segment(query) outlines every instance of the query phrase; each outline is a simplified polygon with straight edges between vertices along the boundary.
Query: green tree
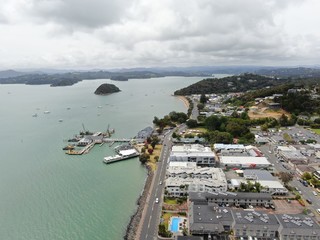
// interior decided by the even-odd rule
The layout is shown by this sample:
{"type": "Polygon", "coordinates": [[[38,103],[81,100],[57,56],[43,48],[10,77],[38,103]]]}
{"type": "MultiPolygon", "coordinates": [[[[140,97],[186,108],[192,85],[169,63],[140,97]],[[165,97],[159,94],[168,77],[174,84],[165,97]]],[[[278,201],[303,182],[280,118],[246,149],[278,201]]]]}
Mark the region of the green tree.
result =
{"type": "Polygon", "coordinates": [[[150,159],[150,155],[145,153],[141,154],[139,157],[139,161],[140,159],[141,164],[146,164],[150,159]]]}
{"type": "Polygon", "coordinates": [[[205,104],[207,101],[207,96],[206,98],[205,94],[201,94],[200,99],[200,103],[205,104]]]}
{"type": "Polygon", "coordinates": [[[311,179],[312,177],[312,175],[308,172],[304,172],[301,177],[302,179],[307,181],[311,179]]]}
{"type": "Polygon", "coordinates": [[[203,110],[205,106],[203,103],[199,103],[198,105],[197,103],[197,107],[199,111],[203,110]]]}
{"type": "Polygon", "coordinates": [[[197,121],[193,119],[189,119],[188,121],[187,119],[186,125],[190,128],[194,128],[198,126],[198,125],[197,121]]]}
{"type": "Polygon", "coordinates": [[[150,143],[153,149],[154,149],[156,145],[160,142],[160,140],[157,136],[153,136],[151,139],[151,142],[150,143]]]}

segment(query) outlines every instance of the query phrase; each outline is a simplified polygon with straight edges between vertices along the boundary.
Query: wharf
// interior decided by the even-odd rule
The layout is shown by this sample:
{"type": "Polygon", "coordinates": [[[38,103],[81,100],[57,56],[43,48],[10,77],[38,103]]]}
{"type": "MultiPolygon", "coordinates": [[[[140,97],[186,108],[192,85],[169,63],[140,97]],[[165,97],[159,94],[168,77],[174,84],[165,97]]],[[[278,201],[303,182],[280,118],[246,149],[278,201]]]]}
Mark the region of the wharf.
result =
{"type": "Polygon", "coordinates": [[[143,142],[144,140],[144,139],[128,138],[103,138],[103,141],[107,143],[118,142],[130,142],[134,141],[139,142],[143,142]]]}
{"type": "Polygon", "coordinates": [[[93,142],[89,144],[82,149],[78,151],[74,150],[70,150],[66,151],[66,154],[71,155],[81,155],[85,153],[88,153],[96,143],[97,142],[93,142]]]}

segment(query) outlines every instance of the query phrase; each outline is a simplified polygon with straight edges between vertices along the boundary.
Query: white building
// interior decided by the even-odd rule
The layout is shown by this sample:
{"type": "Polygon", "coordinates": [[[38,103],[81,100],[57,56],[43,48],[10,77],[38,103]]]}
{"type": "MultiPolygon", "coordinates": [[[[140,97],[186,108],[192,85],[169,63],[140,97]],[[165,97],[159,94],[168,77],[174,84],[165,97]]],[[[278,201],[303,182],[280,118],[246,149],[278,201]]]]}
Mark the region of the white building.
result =
{"type": "Polygon", "coordinates": [[[216,156],[214,152],[212,151],[210,147],[205,147],[201,145],[197,144],[187,145],[186,143],[185,145],[179,146],[173,146],[172,149],[170,156],[170,162],[194,162],[199,166],[215,166],[216,162],[216,156]]]}
{"type": "Polygon", "coordinates": [[[166,190],[168,195],[177,197],[181,196],[185,196],[189,191],[200,192],[225,192],[227,189],[227,183],[226,178],[224,173],[221,168],[203,167],[197,167],[195,163],[179,162],[178,164],[173,161],[167,169],[166,190]]]}
{"type": "Polygon", "coordinates": [[[257,182],[261,184],[262,188],[261,192],[265,192],[270,193],[273,195],[284,195],[288,193],[288,190],[280,183],[278,179],[272,176],[271,173],[265,170],[248,169],[243,171],[243,175],[245,179],[253,182],[257,182]]]}
{"type": "Polygon", "coordinates": [[[245,169],[250,168],[257,168],[259,169],[264,168],[266,169],[272,167],[272,164],[264,157],[241,156],[220,156],[220,167],[225,168],[241,168],[245,169]]]}

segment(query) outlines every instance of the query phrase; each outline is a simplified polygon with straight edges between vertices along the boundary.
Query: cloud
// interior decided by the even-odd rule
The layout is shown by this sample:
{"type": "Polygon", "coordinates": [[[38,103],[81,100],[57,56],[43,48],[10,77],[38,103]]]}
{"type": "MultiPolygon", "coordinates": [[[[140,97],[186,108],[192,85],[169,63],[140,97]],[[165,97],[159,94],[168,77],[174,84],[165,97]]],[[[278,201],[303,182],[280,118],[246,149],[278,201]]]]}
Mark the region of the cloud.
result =
{"type": "MultiPolygon", "coordinates": [[[[6,27],[0,28],[0,34],[5,37],[0,39],[0,44],[5,48],[10,50],[4,52],[9,55],[10,62],[20,64],[26,59],[33,65],[59,66],[105,68],[118,67],[172,65],[182,66],[195,65],[262,64],[281,65],[308,62],[315,62],[320,59],[318,41],[320,34],[317,30],[320,18],[316,10],[320,8],[320,3],[316,0],[243,0],[239,1],[229,0],[161,0],[114,0],[4,0],[4,4],[0,5],[0,19],[6,27]]],[[[3,59],[0,64],[9,65],[3,59]]]]}
{"type": "Polygon", "coordinates": [[[40,21],[50,21],[68,27],[76,29],[81,28],[97,28],[111,24],[120,21],[121,17],[126,12],[126,8],[130,5],[132,1],[126,0],[88,0],[84,1],[74,0],[32,0],[25,10],[40,21]]]}

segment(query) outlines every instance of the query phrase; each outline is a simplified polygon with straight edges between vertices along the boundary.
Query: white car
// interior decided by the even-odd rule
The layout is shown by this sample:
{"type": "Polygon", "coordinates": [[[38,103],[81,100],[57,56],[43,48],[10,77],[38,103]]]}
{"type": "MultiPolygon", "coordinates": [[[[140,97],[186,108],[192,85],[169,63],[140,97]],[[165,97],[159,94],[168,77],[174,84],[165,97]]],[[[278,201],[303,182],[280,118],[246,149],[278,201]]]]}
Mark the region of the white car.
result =
{"type": "Polygon", "coordinates": [[[159,199],[157,198],[156,197],[155,203],[159,203],[159,199]]]}
{"type": "Polygon", "coordinates": [[[320,209],[318,209],[316,210],[319,215],[320,213],[320,209]]]}
{"type": "Polygon", "coordinates": [[[317,196],[318,195],[317,192],[313,191],[311,192],[315,195],[313,196],[317,196]]]}

